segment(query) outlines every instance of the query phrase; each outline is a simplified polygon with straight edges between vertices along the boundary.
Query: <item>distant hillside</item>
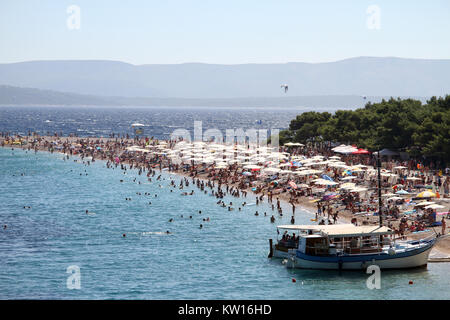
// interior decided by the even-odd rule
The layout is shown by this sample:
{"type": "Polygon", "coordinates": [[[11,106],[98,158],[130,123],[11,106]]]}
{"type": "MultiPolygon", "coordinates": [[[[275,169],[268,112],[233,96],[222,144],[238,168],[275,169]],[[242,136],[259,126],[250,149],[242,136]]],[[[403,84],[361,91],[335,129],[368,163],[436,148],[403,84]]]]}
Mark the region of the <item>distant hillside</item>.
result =
{"type": "Polygon", "coordinates": [[[106,100],[98,97],[78,94],[57,92],[56,91],[44,90],[32,88],[21,88],[17,87],[0,85],[0,104],[5,105],[106,105],[110,103],[106,100]]]}
{"type": "Polygon", "coordinates": [[[223,98],[244,98],[316,96],[330,95],[349,96],[441,96],[450,93],[450,60],[427,60],[417,59],[360,57],[329,63],[246,64],[234,65],[224,65],[196,63],[157,65],[136,65],[112,61],[36,61],[7,64],[0,64],[0,84],[100,96],[179,98],[212,99],[223,98]],[[289,84],[289,89],[287,93],[280,88],[280,84],[289,84]]]}
{"type": "MultiPolygon", "coordinates": [[[[165,106],[202,107],[214,106],[215,107],[246,107],[250,108],[255,107],[302,107],[313,110],[320,109],[351,109],[362,107],[369,101],[375,102],[387,97],[366,97],[366,99],[360,96],[313,96],[291,97],[272,97],[250,98],[204,99],[162,98],[140,97],[111,97],[86,95],[31,88],[24,88],[0,85],[0,105],[56,105],[60,106],[69,105],[73,105],[120,106],[165,106]]],[[[426,98],[417,98],[425,102],[426,98]]]]}

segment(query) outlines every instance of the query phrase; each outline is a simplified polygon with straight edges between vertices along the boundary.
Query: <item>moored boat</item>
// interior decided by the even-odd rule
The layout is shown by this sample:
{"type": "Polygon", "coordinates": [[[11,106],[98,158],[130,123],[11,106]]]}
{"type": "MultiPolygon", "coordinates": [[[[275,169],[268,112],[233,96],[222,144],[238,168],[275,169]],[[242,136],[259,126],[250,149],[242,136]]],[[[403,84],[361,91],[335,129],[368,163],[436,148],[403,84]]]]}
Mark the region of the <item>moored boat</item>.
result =
{"type": "Polygon", "coordinates": [[[428,257],[434,245],[439,238],[434,236],[427,239],[408,241],[396,241],[391,238],[393,230],[384,226],[360,226],[348,225],[320,226],[312,225],[309,229],[305,226],[301,226],[303,232],[299,234],[298,247],[293,249],[288,249],[287,260],[287,267],[292,268],[319,269],[348,270],[362,270],[371,265],[376,265],[383,269],[400,269],[426,266],[428,262],[428,257]]]}

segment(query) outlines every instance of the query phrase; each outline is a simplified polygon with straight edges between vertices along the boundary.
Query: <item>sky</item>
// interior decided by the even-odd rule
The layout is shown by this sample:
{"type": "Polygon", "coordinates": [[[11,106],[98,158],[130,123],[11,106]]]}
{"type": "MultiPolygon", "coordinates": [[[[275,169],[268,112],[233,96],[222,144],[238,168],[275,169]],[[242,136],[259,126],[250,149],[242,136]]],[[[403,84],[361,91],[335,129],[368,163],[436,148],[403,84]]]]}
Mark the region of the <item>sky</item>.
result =
{"type": "Polygon", "coordinates": [[[173,64],[195,62],[226,64],[306,62],[327,62],[362,56],[444,59],[450,59],[450,1],[446,0],[338,0],[221,0],[105,0],[0,0],[0,63],[6,63],[36,60],[113,60],[137,64],[173,64]]]}

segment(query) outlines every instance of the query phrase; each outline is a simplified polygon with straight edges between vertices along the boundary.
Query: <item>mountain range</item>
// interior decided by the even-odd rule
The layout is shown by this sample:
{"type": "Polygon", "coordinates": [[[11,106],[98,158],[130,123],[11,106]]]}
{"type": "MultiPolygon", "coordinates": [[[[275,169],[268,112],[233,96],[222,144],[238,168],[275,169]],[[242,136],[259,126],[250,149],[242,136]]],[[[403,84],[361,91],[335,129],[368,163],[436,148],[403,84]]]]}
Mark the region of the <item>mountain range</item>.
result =
{"type": "Polygon", "coordinates": [[[364,96],[403,97],[410,96],[421,97],[440,96],[450,93],[450,60],[433,60],[384,57],[359,57],[334,62],[322,63],[304,63],[300,62],[273,64],[250,64],[228,65],[195,63],[171,64],[133,65],[125,62],[95,60],[57,61],[34,61],[4,64],[0,64],[0,84],[5,89],[15,87],[40,89],[55,92],[64,92],[66,99],[83,99],[87,97],[71,96],[69,94],[88,95],[90,101],[102,102],[105,97],[176,99],[249,99],[270,99],[274,98],[293,99],[298,101],[298,97],[325,96],[351,96],[360,98],[364,96]],[[283,84],[288,84],[288,91],[284,93],[283,84]]]}

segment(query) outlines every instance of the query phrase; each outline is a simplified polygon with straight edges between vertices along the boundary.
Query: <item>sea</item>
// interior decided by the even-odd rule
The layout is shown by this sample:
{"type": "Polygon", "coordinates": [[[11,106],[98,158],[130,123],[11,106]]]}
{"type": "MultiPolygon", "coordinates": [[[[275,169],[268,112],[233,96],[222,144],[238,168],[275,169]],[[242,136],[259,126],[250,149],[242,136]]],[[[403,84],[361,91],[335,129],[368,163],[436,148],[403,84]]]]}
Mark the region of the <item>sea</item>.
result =
{"type": "MultiPolygon", "coordinates": [[[[371,275],[363,271],[288,270],[281,260],[268,258],[270,239],[277,239],[276,225],[290,223],[291,207],[283,204],[284,215],[280,217],[266,202],[257,205],[252,193],[245,198],[226,197],[222,200],[236,208],[232,212],[219,206],[216,198],[191,185],[183,190],[170,188],[171,179],[178,185],[181,177],[161,171],[161,180],[150,182],[135,170],[108,169],[102,160],[87,164],[77,157],[65,158],[63,154],[0,148],[0,299],[327,299],[372,299],[376,300],[405,299],[450,299],[450,265],[446,263],[429,263],[427,268],[398,271],[381,271],[379,287],[374,287],[371,275]],[[182,196],[181,192],[194,190],[194,195],[182,196]],[[276,223],[269,222],[272,215],[276,217],[276,223]]],[[[122,130],[131,134],[130,124],[136,121],[151,125],[149,133],[162,138],[173,127],[193,128],[193,121],[204,121],[204,128],[215,127],[222,130],[229,126],[249,128],[258,120],[272,128],[285,128],[300,110],[258,110],[201,108],[188,110],[160,108],[127,108],[0,107],[0,131],[21,132],[34,131],[72,133],[75,128],[80,136],[105,135],[122,130]]],[[[296,208],[295,224],[309,224],[314,216],[312,212],[296,208]]]]}

